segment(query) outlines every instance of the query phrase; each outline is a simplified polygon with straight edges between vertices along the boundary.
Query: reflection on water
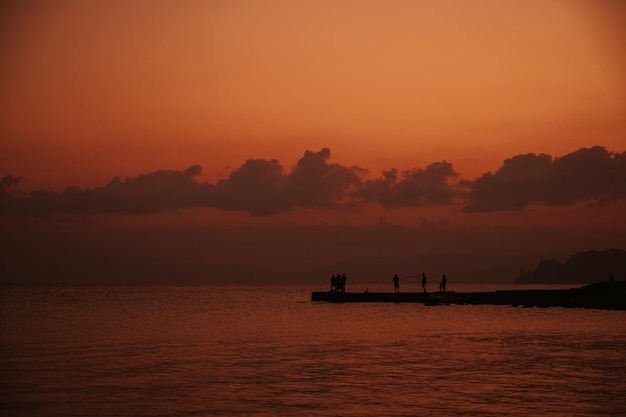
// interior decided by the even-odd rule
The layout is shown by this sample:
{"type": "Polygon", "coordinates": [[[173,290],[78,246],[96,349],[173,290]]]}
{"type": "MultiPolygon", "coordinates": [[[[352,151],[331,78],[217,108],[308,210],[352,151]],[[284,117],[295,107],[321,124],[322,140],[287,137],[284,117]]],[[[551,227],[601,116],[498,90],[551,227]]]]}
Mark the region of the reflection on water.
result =
{"type": "Polygon", "coordinates": [[[25,416],[75,415],[191,416],[198,415],[495,415],[516,416],[539,415],[626,415],[626,312],[571,309],[531,309],[491,306],[460,306],[430,307],[414,304],[333,304],[308,302],[312,288],[138,287],[103,287],[95,288],[3,288],[0,293],[1,333],[0,358],[0,406],[4,415],[25,416]]]}

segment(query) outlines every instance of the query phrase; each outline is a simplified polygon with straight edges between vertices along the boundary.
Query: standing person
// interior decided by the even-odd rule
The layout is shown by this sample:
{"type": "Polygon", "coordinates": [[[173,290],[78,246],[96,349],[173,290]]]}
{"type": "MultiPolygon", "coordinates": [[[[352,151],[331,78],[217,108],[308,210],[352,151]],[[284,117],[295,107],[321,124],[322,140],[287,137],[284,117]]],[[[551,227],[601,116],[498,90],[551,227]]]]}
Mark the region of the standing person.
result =
{"type": "Polygon", "coordinates": [[[447,279],[445,274],[444,273],[440,284],[440,290],[444,292],[446,291],[447,279]]]}
{"type": "Polygon", "coordinates": [[[393,278],[394,287],[394,291],[397,293],[399,293],[399,278],[397,274],[395,274],[393,278]]]}
{"type": "Polygon", "coordinates": [[[428,292],[426,290],[426,282],[427,282],[425,273],[423,273],[422,276],[422,285],[424,293],[428,292]]]}

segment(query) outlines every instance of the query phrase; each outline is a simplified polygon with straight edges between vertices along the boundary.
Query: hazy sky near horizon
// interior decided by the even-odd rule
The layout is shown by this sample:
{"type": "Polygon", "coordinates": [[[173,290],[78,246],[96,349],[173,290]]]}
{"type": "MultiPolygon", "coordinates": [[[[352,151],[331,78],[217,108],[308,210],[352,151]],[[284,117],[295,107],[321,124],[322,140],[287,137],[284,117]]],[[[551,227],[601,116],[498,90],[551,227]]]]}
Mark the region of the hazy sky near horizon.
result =
{"type": "Polygon", "coordinates": [[[155,227],[220,227],[324,224],[361,226],[385,222],[413,227],[552,227],[581,231],[580,250],[585,249],[584,233],[594,233],[593,240],[623,247],[626,170],[626,4],[618,0],[479,1],[232,1],[133,1],[71,1],[2,3],[0,18],[0,200],[4,225],[28,219],[103,221],[116,215],[121,223],[155,227]]]}

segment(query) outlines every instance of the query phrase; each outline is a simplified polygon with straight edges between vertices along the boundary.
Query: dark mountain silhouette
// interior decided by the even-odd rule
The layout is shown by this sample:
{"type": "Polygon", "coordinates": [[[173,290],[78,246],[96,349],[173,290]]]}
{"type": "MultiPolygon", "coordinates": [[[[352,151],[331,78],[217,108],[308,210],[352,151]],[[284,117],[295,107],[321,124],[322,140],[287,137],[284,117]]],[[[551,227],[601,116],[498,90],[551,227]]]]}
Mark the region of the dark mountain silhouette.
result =
{"type": "Polygon", "coordinates": [[[577,253],[566,261],[562,263],[554,259],[542,260],[537,266],[536,270],[521,271],[516,283],[589,283],[607,281],[612,273],[615,280],[622,280],[626,279],[626,251],[619,249],[609,249],[604,251],[591,250],[577,253]]]}

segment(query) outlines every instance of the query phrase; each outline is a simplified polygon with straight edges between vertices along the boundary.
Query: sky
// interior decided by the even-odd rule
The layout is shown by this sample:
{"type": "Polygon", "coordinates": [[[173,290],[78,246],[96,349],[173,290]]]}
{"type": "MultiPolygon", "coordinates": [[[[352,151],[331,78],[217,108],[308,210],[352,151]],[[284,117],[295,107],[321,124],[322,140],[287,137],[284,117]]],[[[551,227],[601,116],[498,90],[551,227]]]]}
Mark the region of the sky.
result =
{"type": "Polygon", "coordinates": [[[510,281],[545,257],[563,257],[587,249],[626,248],[626,24],[626,5],[619,0],[465,1],[167,1],[58,1],[3,2],[0,11],[0,216],[4,282],[276,282],[320,279],[340,267],[357,280],[387,279],[382,275],[448,272],[449,279],[510,281]]]}

